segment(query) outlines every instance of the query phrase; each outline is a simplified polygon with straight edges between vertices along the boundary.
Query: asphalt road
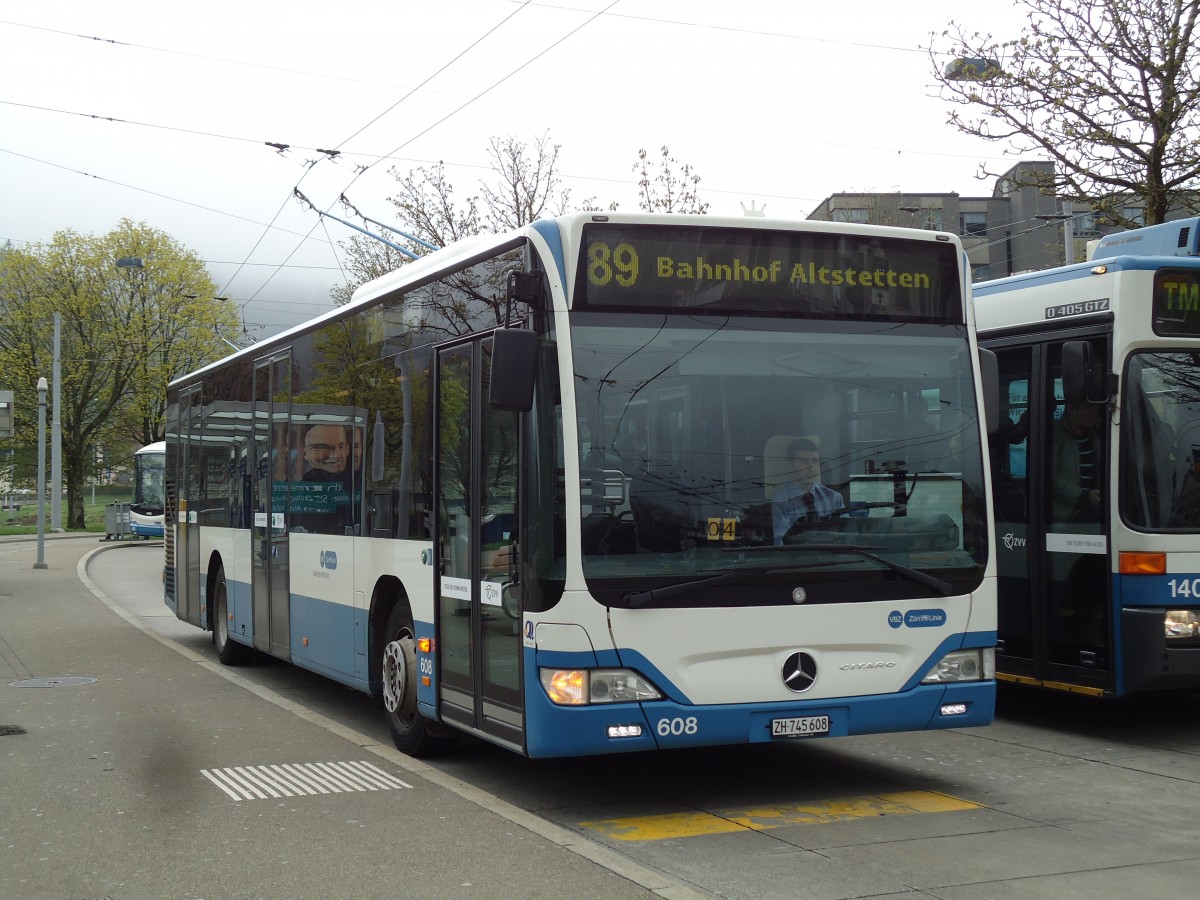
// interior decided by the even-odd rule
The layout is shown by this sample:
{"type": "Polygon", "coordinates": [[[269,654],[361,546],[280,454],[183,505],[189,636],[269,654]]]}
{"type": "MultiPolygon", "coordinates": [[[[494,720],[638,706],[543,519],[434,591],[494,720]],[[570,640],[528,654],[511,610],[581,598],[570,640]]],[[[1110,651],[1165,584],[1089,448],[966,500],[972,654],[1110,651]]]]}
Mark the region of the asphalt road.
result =
{"type": "MultiPolygon", "coordinates": [[[[1002,692],[997,723],[982,729],[862,737],[710,750],[535,762],[467,738],[448,756],[424,762],[461,797],[508,818],[518,831],[533,819],[563,843],[576,842],[583,858],[620,872],[664,873],[663,885],[642,884],[662,896],[706,895],[732,898],[843,897],[1034,898],[1189,896],[1200,881],[1200,698],[1193,694],[1118,704],[1015,690],[1002,692]]],[[[253,709],[272,707],[273,730],[264,742],[271,747],[288,739],[274,713],[282,709],[306,726],[317,725],[366,747],[389,742],[383,722],[368,698],[286,664],[262,660],[230,672],[245,695],[235,708],[245,730],[254,728],[253,709]]],[[[159,636],[161,642],[213,664],[209,636],[177,621],[160,601],[160,552],[148,545],[129,545],[97,553],[86,570],[98,590],[134,624],[159,636]]],[[[187,689],[211,690],[211,704],[229,701],[208,679],[187,689]]],[[[537,870],[528,867],[528,896],[541,896],[537,870]]]]}

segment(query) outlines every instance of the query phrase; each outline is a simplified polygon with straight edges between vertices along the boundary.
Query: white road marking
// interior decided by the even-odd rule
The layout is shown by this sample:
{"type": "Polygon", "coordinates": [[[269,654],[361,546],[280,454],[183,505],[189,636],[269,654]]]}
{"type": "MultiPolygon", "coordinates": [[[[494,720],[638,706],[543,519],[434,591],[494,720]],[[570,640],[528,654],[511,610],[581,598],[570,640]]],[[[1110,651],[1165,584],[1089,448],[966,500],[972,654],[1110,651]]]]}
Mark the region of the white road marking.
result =
{"type": "Polygon", "coordinates": [[[258,766],[244,766],[201,770],[201,774],[236,801],[321,794],[403,789],[412,789],[411,785],[387,773],[366,761],[258,766]]]}

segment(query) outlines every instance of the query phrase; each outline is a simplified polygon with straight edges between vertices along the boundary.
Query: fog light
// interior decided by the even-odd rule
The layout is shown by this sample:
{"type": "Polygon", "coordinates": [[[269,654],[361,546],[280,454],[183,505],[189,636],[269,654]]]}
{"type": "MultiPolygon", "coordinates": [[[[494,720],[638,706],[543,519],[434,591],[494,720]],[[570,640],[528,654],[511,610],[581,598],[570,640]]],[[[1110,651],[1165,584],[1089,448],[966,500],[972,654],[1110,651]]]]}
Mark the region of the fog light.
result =
{"type": "Polygon", "coordinates": [[[610,739],[617,738],[641,737],[642,733],[642,726],[639,724],[623,724],[621,725],[612,725],[607,727],[607,735],[610,739]]]}
{"type": "Polygon", "coordinates": [[[968,708],[966,703],[954,703],[952,704],[945,704],[940,707],[940,715],[944,717],[958,716],[966,714],[968,708]]]}

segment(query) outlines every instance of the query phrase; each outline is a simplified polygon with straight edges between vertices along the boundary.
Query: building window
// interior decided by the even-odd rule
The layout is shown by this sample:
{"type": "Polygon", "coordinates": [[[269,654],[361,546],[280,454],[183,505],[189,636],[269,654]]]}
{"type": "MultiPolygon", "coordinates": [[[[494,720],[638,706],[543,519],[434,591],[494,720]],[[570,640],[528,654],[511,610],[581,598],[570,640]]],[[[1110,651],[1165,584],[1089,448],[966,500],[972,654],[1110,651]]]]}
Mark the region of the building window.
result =
{"type": "Polygon", "coordinates": [[[987,216],[986,212],[962,212],[960,215],[960,231],[962,236],[983,237],[987,237],[987,216]]]}
{"type": "Polygon", "coordinates": [[[832,210],[832,221],[839,222],[866,224],[869,220],[869,210],[865,208],[836,208],[832,210]]]}
{"type": "Polygon", "coordinates": [[[915,216],[917,225],[922,229],[939,231],[944,230],[944,217],[942,208],[927,208],[922,210],[915,216]]]}
{"type": "Polygon", "coordinates": [[[972,264],[971,271],[972,282],[980,282],[990,278],[990,264],[972,264]]]}
{"type": "Polygon", "coordinates": [[[1098,237],[1101,233],[1096,221],[1095,213],[1089,212],[1073,216],[1072,221],[1073,234],[1077,237],[1098,237]]]}
{"type": "Polygon", "coordinates": [[[1145,210],[1140,207],[1125,207],[1121,210],[1122,216],[1131,223],[1132,227],[1139,228],[1145,226],[1145,210]]]}

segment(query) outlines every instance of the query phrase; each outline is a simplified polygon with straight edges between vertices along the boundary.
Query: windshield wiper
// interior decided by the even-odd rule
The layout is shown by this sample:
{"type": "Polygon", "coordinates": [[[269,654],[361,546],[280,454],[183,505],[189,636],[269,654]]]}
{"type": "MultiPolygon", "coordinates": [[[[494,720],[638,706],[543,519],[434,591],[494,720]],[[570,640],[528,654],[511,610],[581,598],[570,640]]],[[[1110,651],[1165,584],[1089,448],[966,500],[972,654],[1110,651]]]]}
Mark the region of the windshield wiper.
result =
{"type": "Polygon", "coordinates": [[[832,563],[797,563],[789,562],[784,564],[758,565],[753,566],[739,565],[706,577],[684,582],[678,582],[648,590],[630,592],[623,597],[623,601],[631,608],[637,608],[654,602],[671,598],[687,592],[694,587],[713,584],[736,576],[769,574],[813,568],[827,567],[832,563]]]}
{"type": "Polygon", "coordinates": [[[951,584],[917,569],[890,560],[873,552],[886,548],[877,546],[845,544],[814,544],[795,544],[783,545],[788,549],[800,549],[824,551],[835,554],[853,554],[878,563],[899,574],[926,587],[939,591],[944,597],[956,592],[951,584]]]}
{"type": "Polygon", "coordinates": [[[657,601],[661,601],[688,592],[691,588],[703,585],[708,585],[727,580],[737,574],[739,570],[728,570],[704,578],[683,582],[679,582],[648,590],[630,592],[624,596],[623,601],[631,608],[637,608],[657,601]]]}
{"type": "MultiPolygon", "coordinates": [[[[744,552],[748,549],[773,552],[796,550],[812,550],[847,555],[855,555],[876,562],[913,581],[947,596],[956,592],[951,584],[919,570],[887,559],[874,552],[886,548],[869,545],[822,544],[807,544],[771,545],[753,548],[729,548],[729,552],[744,552]]],[[[817,565],[777,564],[766,566],[739,566],[699,579],[674,583],[648,590],[630,592],[622,598],[629,608],[636,608],[671,598],[689,592],[692,588],[719,583],[738,575],[767,573],[817,567],[817,565]]]]}

